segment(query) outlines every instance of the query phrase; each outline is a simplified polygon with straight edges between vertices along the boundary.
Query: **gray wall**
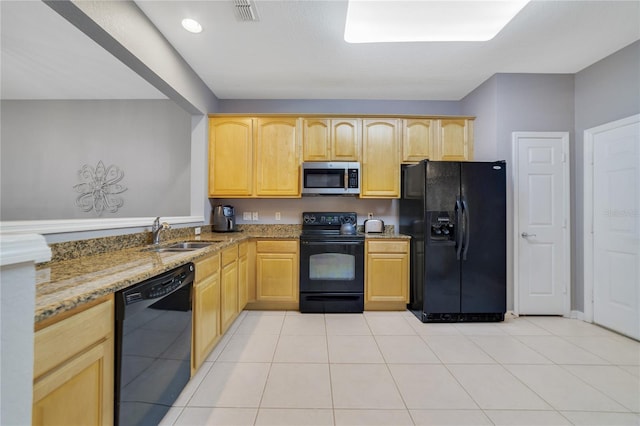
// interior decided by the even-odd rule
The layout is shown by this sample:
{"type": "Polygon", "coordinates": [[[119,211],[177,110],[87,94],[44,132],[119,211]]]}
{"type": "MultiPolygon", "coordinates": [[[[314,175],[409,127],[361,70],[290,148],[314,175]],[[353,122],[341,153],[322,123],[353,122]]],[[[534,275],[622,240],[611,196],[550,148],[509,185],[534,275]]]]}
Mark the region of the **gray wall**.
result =
{"type": "Polygon", "coordinates": [[[461,106],[462,114],[476,116],[474,123],[474,159],[480,161],[490,161],[498,159],[497,117],[498,99],[498,75],[494,75],[478,87],[464,98],[461,106]]]}
{"type": "MultiPolygon", "coordinates": [[[[583,241],[582,231],[584,222],[583,207],[583,134],[585,129],[640,113],[640,40],[575,74],[540,75],[534,74],[496,74],[462,100],[461,111],[463,115],[475,115],[475,158],[480,160],[501,159],[511,160],[511,132],[516,131],[570,131],[571,185],[571,228],[572,248],[571,271],[572,310],[584,312],[583,241]]],[[[508,173],[509,218],[508,229],[508,253],[511,258],[513,229],[512,212],[513,189],[511,177],[508,173]]],[[[513,287],[513,259],[508,259],[508,293],[509,309],[512,309],[513,287]]]]}
{"type": "Polygon", "coordinates": [[[640,113],[640,40],[586,68],[575,75],[575,148],[572,153],[572,180],[575,184],[572,198],[575,214],[573,222],[574,234],[574,261],[572,273],[576,284],[576,290],[573,294],[573,306],[580,311],[584,311],[583,236],[584,217],[583,213],[584,193],[583,179],[584,171],[583,163],[584,159],[583,140],[585,130],[593,127],[640,113]]]}
{"type": "Polygon", "coordinates": [[[77,195],[72,186],[79,183],[78,172],[85,163],[93,167],[101,160],[105,166],[116,165],[126,173],[122,182],[128,189],[122,195],[125,204],[115,215],[105,211],[101,217],[190,216],[190,172],[191,116],[170,100],[102,100],[98,101],[1,101],[1,165],[0,174],[2,198],[0,217],[4,220],[23,220],[97,218],[95,211],[85,212],[74,205],[77,195]]]}
{"type": "Polygon", "coordinates": [[[303,113],[330,114],[377,114],[381,115],[404,114],[429,115],[461,115],[460,103],[456,101],[404,101],[382,100],[249,100],[225,100],[218,101],[218,113],[240,113],[244,114],[259,113],[294,113],[299,114],[303,113]]]}
{"type": "Polygon", "coordinates": [[[477,116],[477,125],[480,129],[474,140],[474,151],[478,153],[477,160],[507,160],[507,182],[507,293],[508,309],[513,309],[513,185],[510,166],[512,155],[512,131],[568,131],[571,135],[574,127],[574,104],[573,75],[564,74],[550,75],[528,74],[497,74],[475,90],[462,100],[462,110],[465,114],[477,116]]]}

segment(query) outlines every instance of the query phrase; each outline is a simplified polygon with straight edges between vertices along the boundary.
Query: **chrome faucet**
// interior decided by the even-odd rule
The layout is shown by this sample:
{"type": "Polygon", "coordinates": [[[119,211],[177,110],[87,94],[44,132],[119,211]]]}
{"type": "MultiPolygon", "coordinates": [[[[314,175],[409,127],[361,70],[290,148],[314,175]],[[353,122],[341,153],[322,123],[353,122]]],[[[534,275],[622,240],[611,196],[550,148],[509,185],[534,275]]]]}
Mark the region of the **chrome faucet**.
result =
{"type": "Polygon", "coordinates": [[[152,230],[151,228],[153,239],[153,244],[156,245],[160,244],[160,232],[165,229],[171,229],[170,225],[166,222],[164,222],[160,223],[160,217],[156,217],[152,225],[152,230]]]}

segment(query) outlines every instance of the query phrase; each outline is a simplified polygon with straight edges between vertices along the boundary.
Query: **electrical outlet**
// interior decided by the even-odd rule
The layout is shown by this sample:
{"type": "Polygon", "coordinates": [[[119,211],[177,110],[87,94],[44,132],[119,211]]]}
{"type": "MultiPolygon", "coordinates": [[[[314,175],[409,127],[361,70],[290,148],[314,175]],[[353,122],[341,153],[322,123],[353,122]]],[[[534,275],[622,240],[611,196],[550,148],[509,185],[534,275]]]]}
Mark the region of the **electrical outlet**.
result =
{"type": "Polygon", "coordinates": [[[252,215],[252,219],[253,221],[257,221],[259,220],[259,216],[258,212],[253,212],[252,215]]]}
{"type": "Polygon", "coordinates": [[[280,212],[276,212],[275,215],[275,220],[279,221],[280,219],[281,221],[281,214],[280,212]]]}
{"type": "Polygon", "coordinates": [[[367,217],[368,219],[372,219],[373,217],[373,213],[369,212],[368,214],[367,212],[367,217]]]}
{"type": "Polygon", "coordinates": [[[252,217],[251,212],[243,212],[243,220],[247,221],[251,221],[253,219],[251,219],[252,217]]]}
{"type": "Polygon", "coordinates": [[[201,234],[201,227],[196,227],[194,230],[194,232],[196,236],[201,234]]]}

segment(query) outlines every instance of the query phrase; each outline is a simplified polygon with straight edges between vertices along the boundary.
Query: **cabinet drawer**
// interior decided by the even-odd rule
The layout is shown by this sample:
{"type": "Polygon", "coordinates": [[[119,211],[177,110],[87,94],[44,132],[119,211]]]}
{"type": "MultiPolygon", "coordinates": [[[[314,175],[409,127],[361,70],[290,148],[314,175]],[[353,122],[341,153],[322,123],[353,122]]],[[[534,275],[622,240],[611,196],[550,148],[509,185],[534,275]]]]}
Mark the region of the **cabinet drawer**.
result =
{"type": "Polygon", "coordinates": [[[215,273],[219,270],[220,264],[220,254],[215,254],[202,259],[195,262],[195,282],[197,286],[202,280],[207,278],[215,273]]]}
{"type": "Polygon", "coordinates": [[[367,248],[368,252],[383,253],[408,253],[408,241],[367,241],[367,248]]]}
{"type": "Polygon", "coordinates": [[[34,379],[86,349],[95,343],[105,339],[112,334],[114,326],[114,310],[113,295],[103,302],[65,318],[36,332],[34,340],[34,379]]]}
{"type": "Polygon", "coordinates": [[[278,240],[276,241],[257,241],[257,252],[262,253],[297,253],[298,241],[296,240],[278,240]]]}
{"type": "Polygon", "coordinates": [[[231,247],[227,248],[222,251],[221,260],[222,267],[223,266],[225,266],[232,262],[236,260],[238,256],[238,248],[237,244],[236,244],[231,247]]]}

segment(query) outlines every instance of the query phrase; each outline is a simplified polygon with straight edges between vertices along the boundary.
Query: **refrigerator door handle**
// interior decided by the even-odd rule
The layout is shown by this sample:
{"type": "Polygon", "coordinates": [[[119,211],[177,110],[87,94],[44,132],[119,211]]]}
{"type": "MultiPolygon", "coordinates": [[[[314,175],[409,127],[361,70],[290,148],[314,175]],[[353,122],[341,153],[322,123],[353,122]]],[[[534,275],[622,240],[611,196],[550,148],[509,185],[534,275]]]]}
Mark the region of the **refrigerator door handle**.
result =
{"type": "Polygon", "coordinates": [[[467,260],[467,255],[470,242],[470,234],[469,213],[470,213],[468,204],[466,200],[462,199],[464,230],[464,243],[463,256],[463,260],[467,260]]]}
{"type": "Polygon", "coordinates": [[[455,244],[457,260],[460,260],[462,249],[463,229],[462,231],[461,223],[462,207],[460,198],[456,196],[455,215],[455,231],[456,235],[455,240],[455,244]]]}

